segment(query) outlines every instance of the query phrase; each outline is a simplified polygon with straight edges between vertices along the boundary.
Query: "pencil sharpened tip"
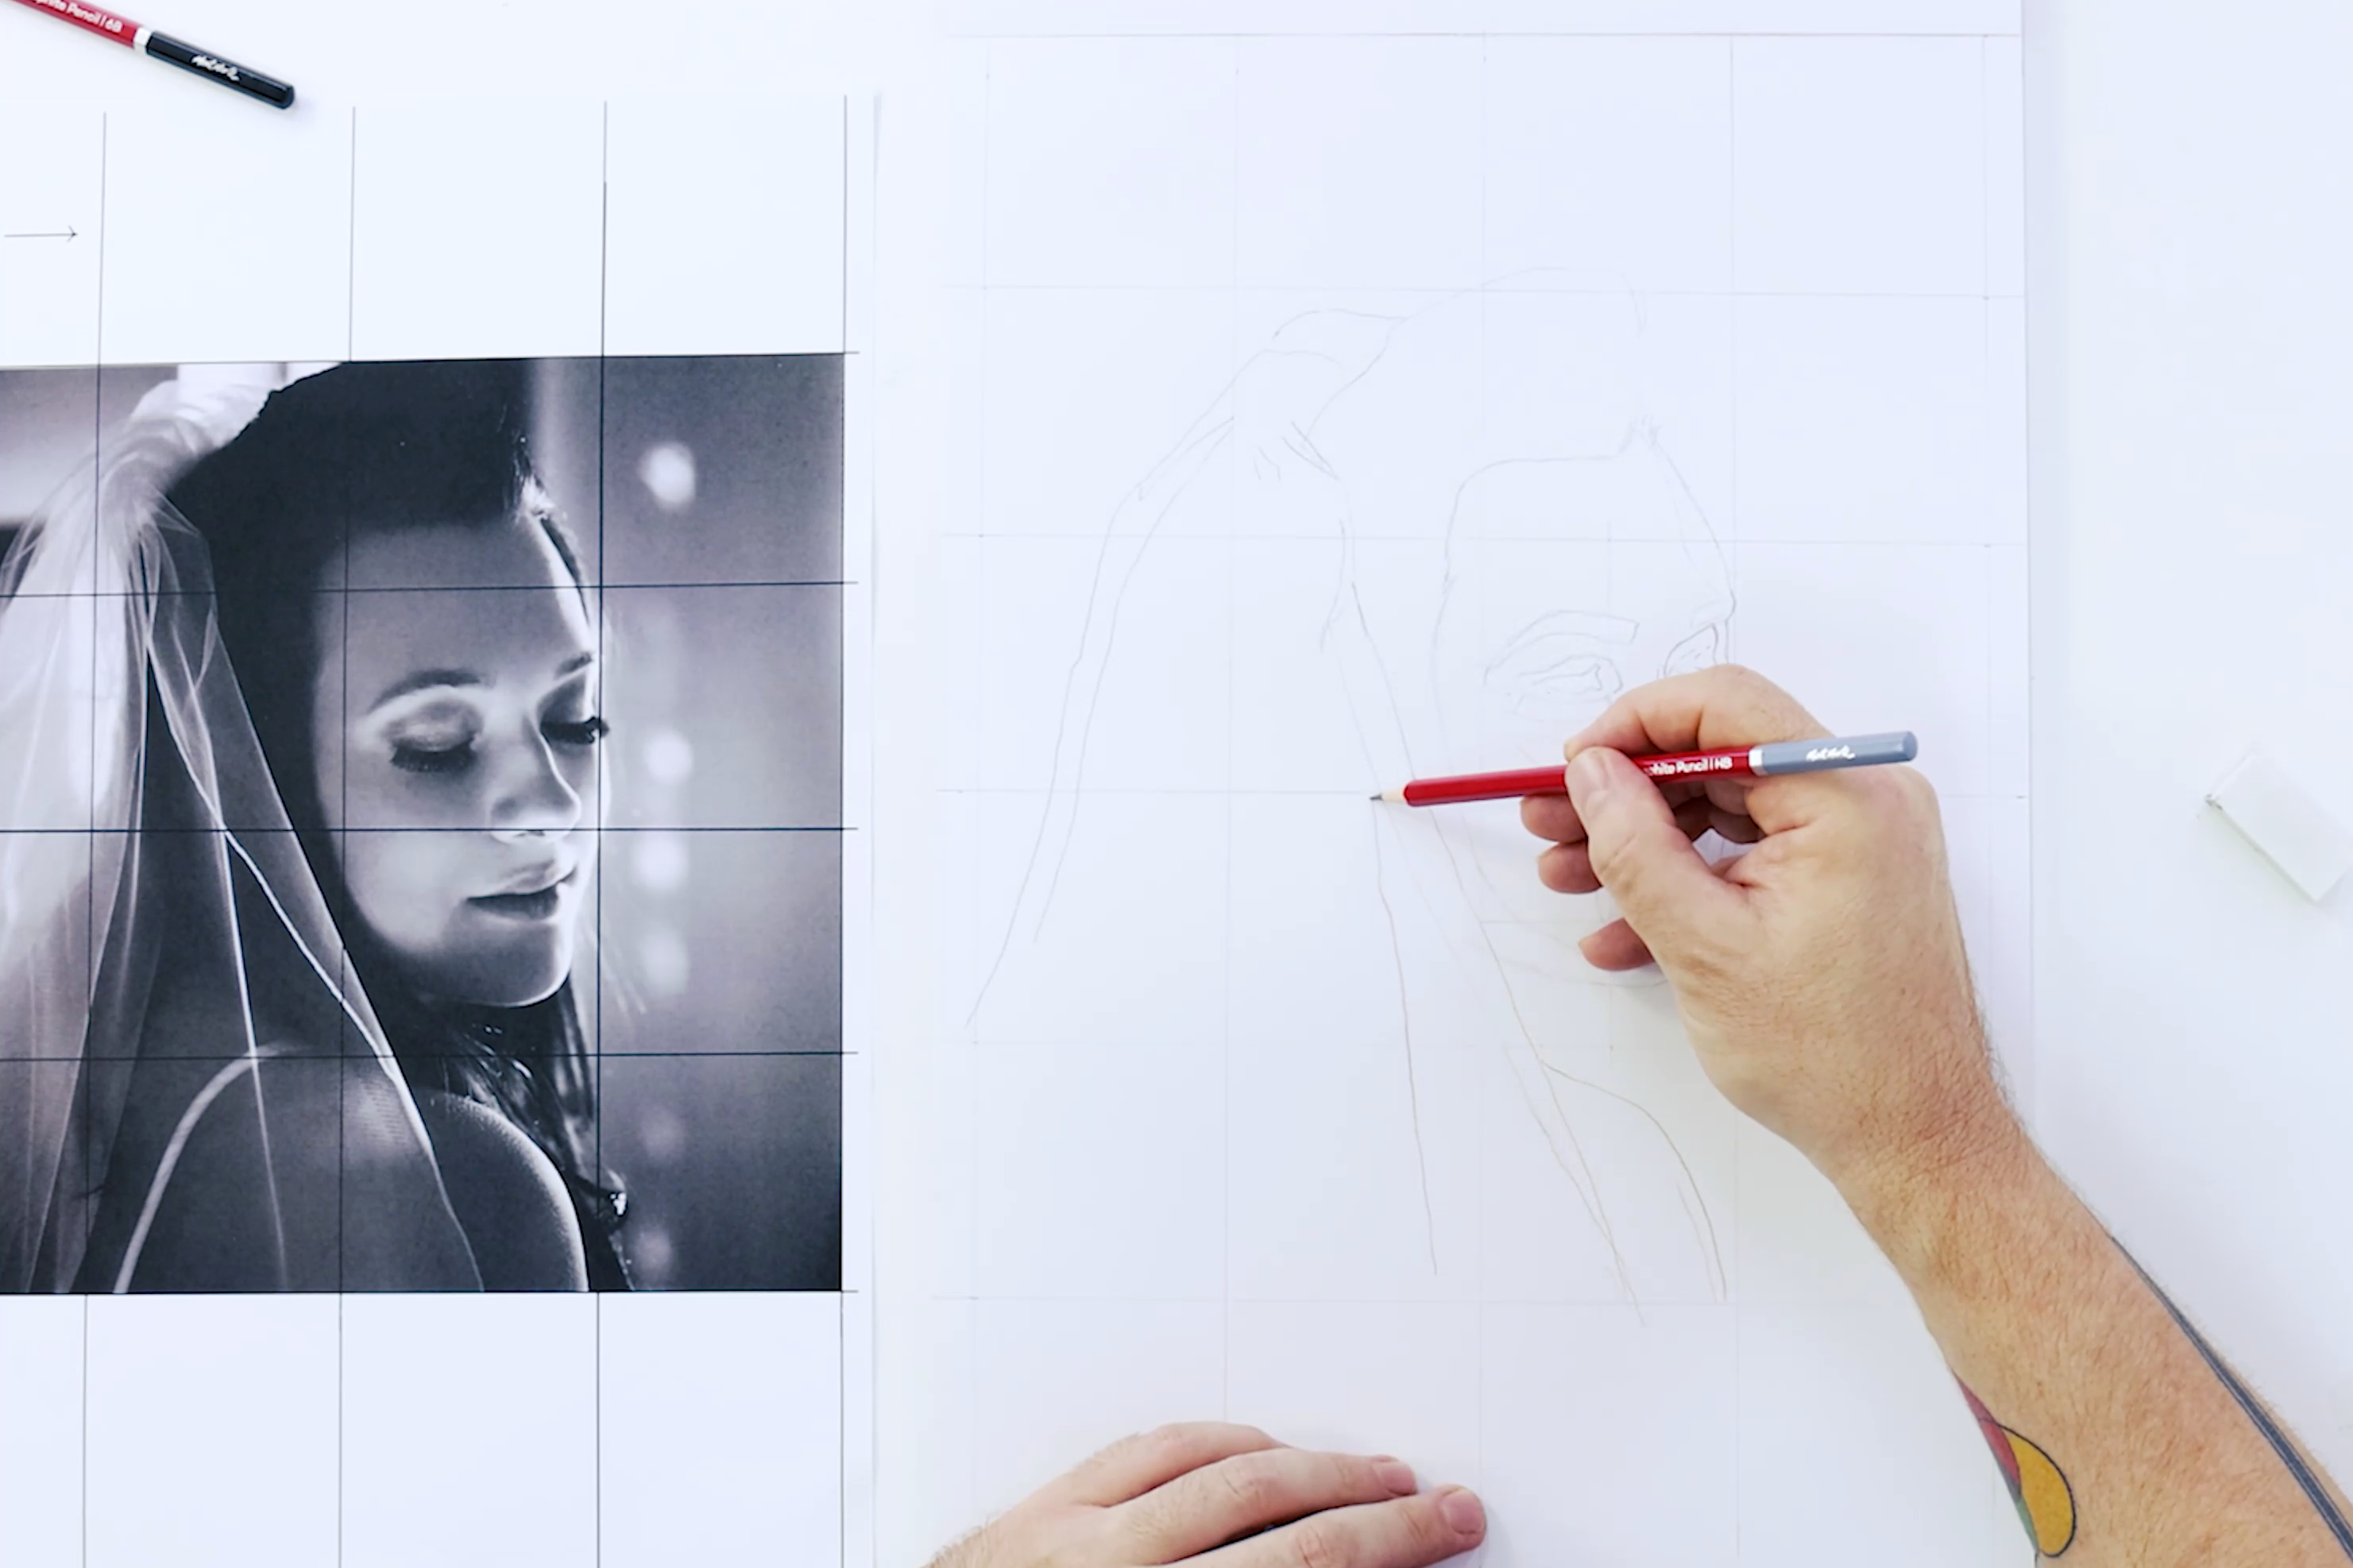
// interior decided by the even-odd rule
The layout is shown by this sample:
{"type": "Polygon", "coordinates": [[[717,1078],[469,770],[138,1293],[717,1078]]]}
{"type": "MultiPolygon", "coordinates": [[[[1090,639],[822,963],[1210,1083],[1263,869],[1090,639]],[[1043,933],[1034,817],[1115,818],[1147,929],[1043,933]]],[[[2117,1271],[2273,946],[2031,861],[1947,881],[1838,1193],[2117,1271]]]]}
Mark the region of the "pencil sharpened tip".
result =
{"type": "Polygon", "coordinates": [[[1371,802],[1384,802],[1387,798],[1385,794],[1377,792],[1367,797],[1371,802]]]}

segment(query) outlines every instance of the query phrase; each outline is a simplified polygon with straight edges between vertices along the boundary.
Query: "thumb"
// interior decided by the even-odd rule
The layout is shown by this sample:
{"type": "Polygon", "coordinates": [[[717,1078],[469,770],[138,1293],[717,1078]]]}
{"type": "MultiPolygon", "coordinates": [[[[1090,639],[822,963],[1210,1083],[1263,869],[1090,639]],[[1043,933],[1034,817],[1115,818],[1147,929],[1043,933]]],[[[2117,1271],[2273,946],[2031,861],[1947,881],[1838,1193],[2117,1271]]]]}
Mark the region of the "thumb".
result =
{"type": "Polygon", "coordinates": [[[1628,925],[1655,954],[1671,958],[1686,934],[1740,897],[1716,876],[1676,823],[1672,811],[1652,782],[1616,751],[1597,747],[1580,752],[1567,768],[1566,782],[1573,805],[1585,828],[1593,873],[1615,900],[1628,925]]]}

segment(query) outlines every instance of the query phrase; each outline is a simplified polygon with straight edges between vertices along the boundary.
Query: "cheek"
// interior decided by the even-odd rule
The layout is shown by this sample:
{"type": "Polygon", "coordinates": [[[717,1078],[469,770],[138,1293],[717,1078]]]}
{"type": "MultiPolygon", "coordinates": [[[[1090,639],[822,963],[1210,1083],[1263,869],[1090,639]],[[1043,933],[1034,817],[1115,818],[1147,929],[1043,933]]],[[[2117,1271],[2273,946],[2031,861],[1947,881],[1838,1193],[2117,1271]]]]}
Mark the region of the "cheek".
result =
{"type": "Polygon", "coordinates": [[[598,752],[594,748],[558,752],[558,766],[567,784],[581,800],[580,826],[592,829],[601,826],[601,765],[598,752]]]}
{"type": "Polygon", "coordinates": [[[1585,678],[1541,686],[1482,684],[1466,693],[1458,709],[1449,714],[1450,765],[1454,771],[1475,772],[1546,765],[1562,762],[1564,742],[1604,712],[1619,688],[1613,674],[1605,668],[1590,689],[1585,678]]]}
{"type": "Polygon", "coordinates": [[[459,842],[455,837],[429,832],[353,834],[343,841],[343,866],[347,892],[358,915],[377,939],[397,954],[411,956],[435,952],[444,939],[453,913],[462,903],[459,842]]]}
{"type": "Polygon", "coordinates": [[[355,831],[457,828],[478,826],[482,817],[480,769],[453,774],[418,773],[394,767],[381,750],[354,742],[343,754],[340,792],[330,782],[322,785],[329,796],[322,805],[329,824],[355,831]]]}

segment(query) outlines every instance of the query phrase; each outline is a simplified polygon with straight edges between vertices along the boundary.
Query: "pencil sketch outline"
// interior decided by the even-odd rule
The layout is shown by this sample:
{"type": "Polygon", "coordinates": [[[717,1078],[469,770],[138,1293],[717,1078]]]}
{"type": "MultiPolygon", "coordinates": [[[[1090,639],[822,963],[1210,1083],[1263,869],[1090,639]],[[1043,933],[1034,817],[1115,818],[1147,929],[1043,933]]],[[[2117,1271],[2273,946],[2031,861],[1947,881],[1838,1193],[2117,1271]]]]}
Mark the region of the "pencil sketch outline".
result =
{"type": "MultiPolygon", "coordinates": [[[[1035,941],[1047,931],[1084,796],[1093,717],[1117,647],[1119,617],[1129,590],[1169,515],[1195,480],[1238,437],[1237,396],[1250,381],[1282,361],[1315,361],[1339,374],[1304,419],[1287,418],[1271,440],[1282,452],[1345,492],[1345,482],[1315,441],[1324,414],[1383,364],[1399,331],[1440,305],[1401,316],[1347,310],[1303,310],[1284,321],[1223,385],[1207,409],[1112,510],[1097,551],[1078,646],[1065,671],[1046,789],[1011,910],[964,1020],[973,1031],[1020,933],[1035,941]],[[1337,321],[1373,329],[1372,347],[1356,365],[1326,352],[1284,346],[1286,338],[1313,322],[1337,321]]],[[[1518,1096],[1607,1254],[1620,1289],[1639,1313],[1642,1300],[1607,1199],[1562,1091],[1565,1085],[1626,1107],[1663,1142],[1681,1178],[1675,1190],[1714,1300],[1725,1300],[1729,1288],[1715,1219],[1686,1155],[1657,1114],[1639,1101],[1547,1058],[1509,977],[1510,966],[1479,910],[1469,876],[1492,884],[1484,866],[1441,817],[1408,825],[1393,813],[1373,811],[1366,819],[1398,1000],[1408,1100],[1430,1268],[1439,1272],[1438,1240],[1416,1059],[1417,1037],[1398,900],[1409,893],[1427,916],[1442,926],[1447,917],[1409,866],[1395,864],[1408,827],[1422,828],[1438,843],[1477,942],[1477,957],[1512,1018],[1503,1047],[1518,1096]]],[[[1317,645],[1336,658],[1368,775],[1382,780],[1382,751],[1404,757],[1410,772],[1417,749],[1362,598],[1352,509],[1344,504],[1337,514],[1338,562],[1317,645]]],[[[1632,419],[1611,449],[1568,457],[1493,459],[1456,482],[1456,509],[1447,521],[1445,573],[1428,652],[1436,682],[1440,626],[1461,583],[1456,553],[1461,499],[1483,474],[1517,464],[1595,464],[1647,455],[1670,479],[1705,537],[1688,541],[1722,556],[1721,545],[1689,481],[1646,416],[1632,419]]],[[[1736,606],[1726,573],[1723,611],[1706,625],[1716,654],[1736,606]]],[[[1268,444],[1252,444],[1246,452],[1257,478],[1276,478],[1268,444]]],[[[1448,962],[1461,968],[1464,958],[1446,943],[1448,962]]]]}

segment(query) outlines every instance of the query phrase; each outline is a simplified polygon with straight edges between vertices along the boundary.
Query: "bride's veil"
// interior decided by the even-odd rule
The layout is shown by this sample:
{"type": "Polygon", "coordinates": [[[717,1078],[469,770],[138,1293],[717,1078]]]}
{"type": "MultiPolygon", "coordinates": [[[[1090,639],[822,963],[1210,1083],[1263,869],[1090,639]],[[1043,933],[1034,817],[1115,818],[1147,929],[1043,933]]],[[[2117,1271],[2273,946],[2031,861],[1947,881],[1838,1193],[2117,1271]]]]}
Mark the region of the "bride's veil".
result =
{"type": "Polygon", "coordinates": [[[192,1138],[231,1151],[229,1187],[203,1200],[238,1210],[227,1234],[246,1239],[206,1281],[244,1289],[468,1289],[480,1280],[443,1190],[429,1142],[281,802],[218,635],[206,543],[164,500],[174,479],[249,422],[273,381],[198,372],[158,387],[41,510],[0,564],[0,1293],[130,1289],[192,1138]]]}

